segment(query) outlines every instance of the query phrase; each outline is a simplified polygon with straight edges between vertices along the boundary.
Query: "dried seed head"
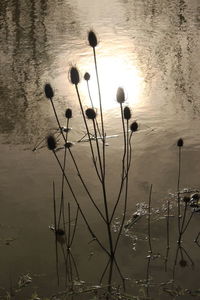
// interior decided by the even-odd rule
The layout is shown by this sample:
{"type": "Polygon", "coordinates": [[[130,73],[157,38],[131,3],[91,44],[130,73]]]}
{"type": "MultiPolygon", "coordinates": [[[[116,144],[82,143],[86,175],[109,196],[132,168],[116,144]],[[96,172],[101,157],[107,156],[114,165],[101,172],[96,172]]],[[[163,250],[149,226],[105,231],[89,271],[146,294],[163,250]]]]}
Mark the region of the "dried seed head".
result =
{"type": "Polygon", "coordinates": [[[56,234],[56,238],[57,240],[60,244],[64,244],[65,242],[65,231],[62,229],[58,228],[55,233],[56,234]]]}
{"type": "Polygon", "coordinates": [[[92,108],[88,108],[85,112],[88,119],[90,119],[94,120],[96,117],[96,113],[94,109],[92,108]]]}
{"type": "Polygon", "coordinates": [[[68,119],[72,118],[72,111],[69,107],[68,109],[66,109],[65,113],[65,117],[68,119]]]}
{"type": "Polygon", "coordinates": [[[89,45],[93,48],[95,48],[96,47],[98,42],[97,43],[97,38],[95,33],[94,33],[92,30],[88,32],[88,37],[89,45]]]}
{"type": "Polygon", "coordinates": [[[183,202],[187,203],[190,202],[190,197],[186,196],[183,197],[183,202]]]}
{"type": "Polygon", "coordinates": [[[62,229],[58,228],[57,230],[56,228],[56,235],[63,236],[65,233],[66,232],[62,229]]]}
{"type": "Polygon", "coordinates": [[[66,142],[65,145],[65,147],[69,149],[70,148],[74,145],[72,142],[66,142]]]}
{"type": "Polygon", "coordinates": [[[185,267],[187,266],[187,261],[183,259],[182,258],[179,262],[179,265],[184,268],[185,267]]]}
{"type": "Polygon", "coordinates": [[[121,104],[125,102],[125,96],[124,89],[121,87],[119,87],[117,91],[117,92],[116,96],[117,102],[121,104]]]}
{"type": "Polygon", "coordinates": [[[177,145],[178,147],[182,147],[184,143],[183,144],[183,139],[181,137],[179,140],[178,138],[177,145]]]}
{"type": "Polygon", "coordinates": [[[133,132],[137,131],[138,127],[138,124],[135,120],[130,126],[130,130],[133,132]]]}
{"type": "Polygon", "coordinates": [[[90,79],[90,75],[87,71],[84,75],[84,79],[87,81],[91,80],[90,79]]]}
{"type": "Polygon", "coordinates": [[[78,69],[75,67],[71,67],[70,72],[70,80],[72,84],[78,85],[79,81],[80,83],[80,78],[78,69]]]}
{"type": "Polygon", "coordinates": [[[48,82],[46,85],[45,83],[44,91],[47,98],[49,99],[53,98],[54,94],[53,90],[50,84],[48,82]]]}
{"type": "Polygon", "coordinates": [[[56,140],[53,135],[49,135],[47,138],[47,146],[49,150],[54,150],[56,147],[56,140]]]}
{"type": "Polygon", "coordinates": [[[131,111],[129,107],[127,105],[124,109],[124,117],[127,121],[128,120],[131,118],[131,111]]]}

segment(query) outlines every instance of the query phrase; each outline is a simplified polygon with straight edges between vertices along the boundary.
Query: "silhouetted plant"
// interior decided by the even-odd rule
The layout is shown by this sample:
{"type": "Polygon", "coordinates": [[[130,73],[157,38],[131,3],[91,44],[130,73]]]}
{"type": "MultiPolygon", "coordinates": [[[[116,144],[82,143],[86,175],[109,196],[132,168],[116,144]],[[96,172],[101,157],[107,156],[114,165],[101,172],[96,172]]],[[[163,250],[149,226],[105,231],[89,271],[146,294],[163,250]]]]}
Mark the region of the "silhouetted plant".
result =
{"type": "MultiPolygon", "coordinates": [[[[65,221],[64,190],[64,182],[65,180],[77,206],[77,218],[79,212],[84,220],[89,231],[103,250],[108,254],[109,259],[105,269],[105,273],[109,265],[108,283],[111,287],[113,268],[114,263],[122,279],[124,279],[121,273],[115,257],[115,254],[124,224],[126,214],[128,195],[128,186],[129,172],[131,161],[131,138],[134,132],[138,130],[138,125],[135,120],[130,126],[131,113],[130,108],[126,106],[123,109],[123,104],[125,101],[125,92],[120,86],[117,91],[116,98],[120,105],[124,142],[124,147],[122,159],[122,166],[121,183],[116,201],[114,207],[110,212],[108,205],[108,198],[106,182],[106,166],[105,145],[106,139],[100,86],[95,49],[98,43],[96,35],[93,31],[89,31],[88,36],[88,41],[93,50],[94,61],[99,99],[100,123],[100,128],[98,124],[96,110],[94,107],[90,92],[89,86],[90,74],[86,72],[83,78],[87,81],[88,93],[92,107],[84,111],[78,85],[79,85],[81,79],[77,66],[72,66],[69,71],[69,79],[75,88],[79,104],[89,143],[93,163],[102,191],[104,207],[104,212],[101,211],[90,192],[82,177],[77,163],[71,149],[74,144],[68,141],[69,123],[72,116],[72,111],[70,108],[66,109],[65,114],[66,119],[67,119],[66,130],[61,127],[59,119],[53,101],[54,94],[53,89],[50,84],[46,84],[44,89],[46,97],[51,101],[52,106],[57,122],[59,129],[64,141],[64,149],[63,164],[60,160],[56,153],[57,149],[56,139],[52,135],[48,136],[47,141],[48,147],[52,152],[62,172],[62,177],[61,198],[58,222],[55,219],[55,233],[58,237],[58,230],[62,231],[63,235],[65,235],[67,249],[71,246],[73,239],[70,239],[71,234],[70,227],[68,227],[68,231],[66,235],[65,221]],[[76,195],[76,191],[74,190],[66,173],[66,158],[67,152],[68,150],[82,185],[84,188],[88,197],[99,214],[106,226],[107,230],[108,241],[109,247],[103,245],[92,229],[87,219],[76,195]],[[124,200],[123,217],[121,223],[119,232],[115,241],[114,242],[111,226],[116,210],[118,204],[122,194],[123,188],[125,189],[124,194],[124,200]],[[88,122],[92,122],[94,135],[90,134],[88,122]],[[101,139],[101,145],[99,142],[99,136],[101,139]],[[62,217],[62,227],[61,224],[61,215],[62,217]],[[94,140],[94,145],[92,142],[94,140]]],[[[70,205],[68,202],[67,207],[68,212],[67,216],[70,225],[70,205]]],[[[75,231],[74,230],[73,236],[74,238],[75,231]]]]}
{"type": "Polygon", "coordinates": [[[178,219],[178,228],[179,234],[180,236],[181,229],[180,220],[181,216],[180,213],[181,215],[180,204],[180,184],[181,168],[181,149],[183,146],[183,140],[181,137],[177,142],[177,146],[179,150],[178,163],[178,172],[177,189],[177,193],[178,209],[177,217],[178,219]]]}

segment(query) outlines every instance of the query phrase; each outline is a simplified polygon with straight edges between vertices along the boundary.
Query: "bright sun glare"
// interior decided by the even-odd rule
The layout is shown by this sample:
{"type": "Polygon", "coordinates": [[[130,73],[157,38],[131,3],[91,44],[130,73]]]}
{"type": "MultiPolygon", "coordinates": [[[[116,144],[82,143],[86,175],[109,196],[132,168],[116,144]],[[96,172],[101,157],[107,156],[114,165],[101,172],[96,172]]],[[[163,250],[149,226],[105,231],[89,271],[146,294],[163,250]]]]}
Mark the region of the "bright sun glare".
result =
{"type": "MultiPolygon", "coordinates": [[[[131,106],[139,102],[140,101],[142,85],[143,80],[137,69],[133,66],[127,64],[123,58],[103,57],[99,57],[97,63],[100,82],[103,109],[107,110],[119,105],[116,100],[116,94],[118,87],[124,88],[127,100],[127,104],[131,106]]],[[[86,67],[82,66],[90,73],[91,77],[89,82],[92,98],[93,103],[95,107],[99,107],[97,87],[95,72],[94,67],[94,63],[86,67]]],[[[86,103],[90,107],[90,101],[88,102],[87,92],[85,90],[85,86],[82,85],[82,91],[85,95],[86,103]]]]}

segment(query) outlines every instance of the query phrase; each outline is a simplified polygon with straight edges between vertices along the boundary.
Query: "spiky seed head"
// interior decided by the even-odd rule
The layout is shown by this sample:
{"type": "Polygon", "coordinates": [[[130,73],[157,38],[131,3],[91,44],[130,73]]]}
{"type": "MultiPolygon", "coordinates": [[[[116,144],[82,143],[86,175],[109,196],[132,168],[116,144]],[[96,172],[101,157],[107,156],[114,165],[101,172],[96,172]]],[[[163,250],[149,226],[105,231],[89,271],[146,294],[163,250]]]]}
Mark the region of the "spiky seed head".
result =
{"type": "Polygon", "coordinates": [[[65,117],[68,119],[72,118],[72,111],[69,107],[68,109],[66,109],[65,113],[65,117]]]}
{"type": "Polygon", "coordinates": [[[74,145],[73,144],[72,142],[66,142],[65,145],[65,147],[69,149],[70,148],[74,145]]]}
{"type": "Polygon", "coordinates": [[[182,147],[184,143],[182,138],[179,138],[177,142],[177,146],[180,147],[182,147]]]}
{"type": "Polygon", "coordinates": [[[183,259],[182,258],[179,262],[179,265],[184,268],[185,267],[187,266],[187,261],[183,259]]]}
{"type": "Polygon", "coordinates": [[[54,92],[50,84],[48,82],[46,85],[45,83],[44,90],[45,94],[48,99],[52,99],[54,95],[54,92]]]}
{"type": "Polygon", "coordinates": [[[135,120],[130,126],[130,130],[133,132],[137,131],[138,127],[138,124],[135,120]]]}
{"type": "Polygon", "coordinates": [[[88,33],[88,39],[89,45],[93,48],[95,48],[96,47],[98,43],[96,35],[94,32],[95,31],[90,30],[88,33]]]}
{"type": "Polygon", "coordinates": [[[56,143],[57,145],[55,137],[53,135],[49,135],[47,138],[47,146],[49,150],[54,150],[56,147],[56,143]]]}
{"type": "Polygon", "coordinates": [[[117,91],[117,92],[116,96],[117,102],[121,104],[125,102],[125,96],[124,89],[121,87],[119,87],[117,91]]]}
{"type": "Polygon", "coordinates": [[[84,75],[84,79],[87,81],[91,80],[90,79],[90,75],[87,71],[84,75]]]}
{"type": "Polygon", "coordinates": [[[70,69],[70,80],[72,84],[78,85],[79,81],[80,83],[80,78],[78,69],[76,67],[72,66],[70,69]]]}
{"type": "Polygon", "coordinates": [[[128,120],[131,118],[131,111],[129,107],[127,105],[124,109],[124,117],[127,121],[128,120]]]}
{"type": "Polygon", "coordinates": [[[88,119],[90,119],[94,120],[96,117],[96,113],[94,109],[92,108],[88,108],[85,112],[88,119]]]}

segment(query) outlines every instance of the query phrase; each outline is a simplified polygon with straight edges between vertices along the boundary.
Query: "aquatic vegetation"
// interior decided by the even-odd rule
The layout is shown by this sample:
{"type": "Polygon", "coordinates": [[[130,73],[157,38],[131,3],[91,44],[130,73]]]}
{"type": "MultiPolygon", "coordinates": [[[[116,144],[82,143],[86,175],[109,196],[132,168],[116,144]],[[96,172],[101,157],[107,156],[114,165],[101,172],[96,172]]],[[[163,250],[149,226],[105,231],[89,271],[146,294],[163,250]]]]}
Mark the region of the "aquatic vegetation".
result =
{"type": "MultiPolygon", "coordinates": [[[[71,108],[65,109],[66,124],[62,127],[56,109],[55,95],[50,83],[46,84],[44,88],[45,96],[50,101],[57,123],[58,129],[46,138],[47,147],[52,153],[61,171],[61,190],[57,193],[53,181],[53,189],[54,224],[50,227],[55,235],[56,263],[58,285],[60,285],[58,247],[60,247],[64,262],[65,272],[66,291],[54,295],[51,299],[73,297],[81,294],[96,293],[97,299],[151,299],[151,288],[155,286],[167,293],[176,293],[175,278],[177,268],[186,268],[195,264],[183,243],[183,237],[188,228],[195,213],[199,211],[199,193],[180,191],[180,186],[182,166],[182,150],[184,143],[181,137],[176,144],[178,148],[178,165],[177,188],[176,194],[166,200],[163,207],[155,209],[152,205],[152,190],[153,184],[149,185],[148,203],[138,202],[135,211],[128,215],[127,209],[129,196],[130,174],[132,159],[132,138],[139,129],[138,122],[132,119],[132,113],[130,107],[126,105],[126,95],[123,87],[118,87],[116,94],[116,101],[119,105],[122,133],[121,141],[122,151],[120,161],[116,162],[120,167],[120,172],[116,175],[119,181],[112,206],[109,197],[109,186],[107,182],[108,176],[107,151],[106,147],[108,138],[105,125],[101,91],[98,69],[98,58],[96,54],[96,48],[98,44],[98,40],[94,31],[88,31],[88,43],[92,47],[99,103],[98,108],[94,107],[93,101],[90,90],[90,81],[93,80],[88,72],[84,73],[84,78],[90,104],[86,109],[80,93],[81,76],[78,67],[74,65],[69,68],[69,80],[74,87],[81,114],[85,132],[83,137],[76,142],[87,142],[91,157],[90,165],[92,164],[100,197],[95,196],[90,190],[89,179],[84,175],[74,152],[74,144],[68,140],[73,113],[71,108]],[[99,277],[98,286],[88,285],[80,279],[78,268],[73,253],[73,243],[76,236],[76,230],[81,217],[89,233],[91,239],[89,243],[96,243],[105,255],[105,267],[99,277]],[[140,241],[147,243],[148,251],[144,252],[145,278],[134,281],[143,289],[143,295],[133,296],[125,292],[127,280],[118,263],[117,250],[124,235],[132,240],[133,249],[136,250],[136,244],[140,241]],[[77,195],[77,187],[72,184],[69,165],[73,167],[77,174],[78,182],[85,192],[84,196],[88,200],[98,218],[99,225],[103,230],[103,237],[91,223],[84,209],[84,204],[77,195]],[[172,264],[172,282],[155,282],[151,269],[154,261],[160,261],[165,273],[170,269],[168,263],[172,264]],[[158,249],[159,245],[151,230],[154,225],[164,226],[165,233],[163,237],[164,254],[158,249]],[[170,228],[177,227],[177,243],[172,241],[170,228]],[[117,289],[115,280],[116,274],[121,279],[117,289]],[[72,202],[68,199],[73,199],[76,209],[72,211],[72,202]],[[59,193],[60,202],[58,211],[57,199],[59,193]],[[121,204],[121,215],[119,218],[118,208],[121,204]],[[175,251],[175,256],[173,264],[171,258],[175,251]],[[162,224],[163,218],[166,224],[162,224]],[[101,203],[98,202],[101,197],[101,203]]],[[[194,240],[199,247],[199,232],[194,240]]],[[[40,142],[33,151],[43,146],[40,142]]]]}

